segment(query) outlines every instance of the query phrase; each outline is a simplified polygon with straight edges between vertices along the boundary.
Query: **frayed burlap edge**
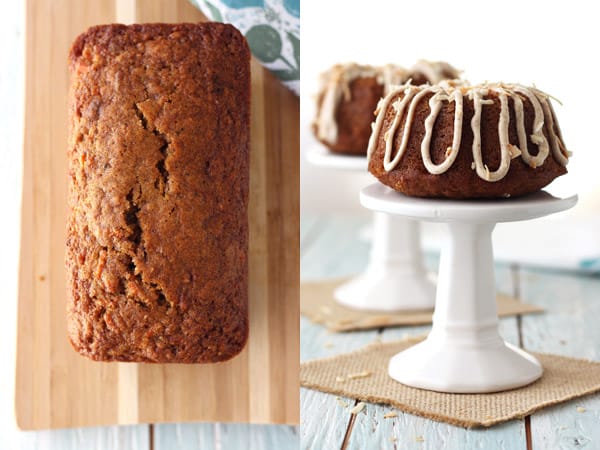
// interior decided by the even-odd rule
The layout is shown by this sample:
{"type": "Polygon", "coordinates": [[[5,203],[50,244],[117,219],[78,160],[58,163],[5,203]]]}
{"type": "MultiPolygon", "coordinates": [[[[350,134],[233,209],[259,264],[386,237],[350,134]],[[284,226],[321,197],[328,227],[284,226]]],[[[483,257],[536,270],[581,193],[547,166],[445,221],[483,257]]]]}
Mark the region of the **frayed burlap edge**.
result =
{"type": "Polygon", "coordinates": [[[477,427],[490,427],[510,420],[521,419],[542,409],[600,391],[600,363],[591,361],[541,353],[533,353],[544,366],[544,374],[541,379],[527,386],[503,392],[484,394],[447,394],[408,387],[393,380],[387,375],[387,362],[392,355],[421,341],[421,337],[386,343],[373,343],[353,352],[308,362],[301,364],[300,379],[301,386],[370,403],[388,404],[402,411],[430,419],[468,428],[477,427]],[[335,381],[343,377],[343,382],[335,381]],[[378,365],[373,367],[375,361],[378,365]]]}

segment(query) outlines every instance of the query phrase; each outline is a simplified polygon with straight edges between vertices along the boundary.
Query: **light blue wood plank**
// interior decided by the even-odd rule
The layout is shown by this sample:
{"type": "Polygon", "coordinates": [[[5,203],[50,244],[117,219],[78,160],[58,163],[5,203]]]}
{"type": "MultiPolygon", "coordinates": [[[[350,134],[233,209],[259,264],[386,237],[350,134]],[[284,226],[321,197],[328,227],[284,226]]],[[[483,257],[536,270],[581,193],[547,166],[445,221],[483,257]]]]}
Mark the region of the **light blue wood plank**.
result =
{"type": "Polygon", "coordinates": [[[301,449],[337,449],[341,448],[350,418],[349,410],[354,406],[355,400],[323,393],[313,390],[302,388],[300,394],[301,421],[300,426],[301,449]]]}
{"type": "Polygon", "coordinates": [[[18,449],[25,450],[104,450],[108,449],[115,450],[146,450],[150,449],[149,438],[149,427],[145,425],[138,425],[134,426],[120,426],[104,427],[82,428],[28,432],[18,432],[18,449]]]}
{"type": "MultiPolygon", "coordinates": [[[[216,424],[217,449],[230,450],[228,449],[267,450],[275,449],[286,450],[296,450],[299,446],[299,432],[298,427],[285,425],[259,425],[237,424],[216,424]]],[[[204,449],[204,447],[198,447],[199,450],[204,449]]]]}
{"type": "Polygon", "coordinates": [[[212,423],[185,423],[183,424],[158,424],[154,425],[154,450],[161,450],[182,449],[188,450],[195,449],[203,449],[212,450],[216,449],[216,433],[215,429],[216,425],[212,423]]]}
{"type": "MultiPolygon", "coordinates": [[[[302,248],[301,261],[301,275],[303,279],[340,277],[358,272],[364,268],[369,244],[359,238],[360,228],[366,221],[359,222],[339,217],[319,220],[317,232],[313,228],[313,235],[310,244],[302,248]]],[[[341,447],[350,418],[349,411],[355,403],[353,399],[342,398],[308,389],[301,389],[300,401],[301,415],[301,449],[337,449],[341,447]]],[[[307,318],[301,318],[301,360],[306,360],[330,356],[359,348],[375,340],[378,334],[376,330],[347,333],[331,333],[321,326],[313,324],[307,318]]]]}
{"type": "Polygon", "coordinates": [[[528,349],[544,352],[551,352],[568,356],[600,360],[600,327],[597,322],[600,315],[600,277],[579,276],[567,273],[524,270],[520,278],[522,296],[527,302],[541,306],[546,309],[546,314],[523,317],[524,344],[528,349]]]}
{"type": "MultiPolygon", "coordinates": [[[[342,444],[350,417],[349,411],[355,403],[354,399],[345,398],[306,389],[301,389],[300,401],[301,417],[301,449],[319,449],[340,448],[342,444]]],[[[374,330],[346,333],[331,333],[321,326],[313,324],[306,318],[301,318],[301,360],[307,360],[325,357],[354,350],[375,341],[378,336],[378,332],[374,330]]]]}
{"type": "Polygon", "coordinates": [[[491,429],[466,429],[403,413],[386,406],[367,404],[364,410],[359,413],[352,429],[347,449],[364,449],[368,448],[379,449],[429,449],[433,450],[444,449],[483,449],[487,450],[504,449],[517,450],[526,448],[525,439],[525,429],[522,425],[515,427],[515,421],[499,425],[491,429]],[[396,418],[384,419],[383,414],[393,411],[399,414],[396,418]]]}
{"type": "Polygon", "coordinates": [[[312,241],[310,247],[303,249],[301,255],[301,276],[303,280],[338,277],[356,274],[365,268],[367,260],[366,256],[369,248],[369,243],[360,238],[360,230],[368,221],[344,217],[329,217],[321,227],[318,235],[312,241]]]}
{"type": "Polygon", "coordinates": [[[573,449],[599,449],[599,445],[600,403],[598,396],[591,396],[569,402],[542,410],[531,416],[531,423],[532,447],[537,450],[553,450],[558,449],[562,450],[573,449]]]}
{"type": "Polygon", "coordinates": [[[358,331],[346,333],[333,333],[322,326],[313,324],[309,319],[301,316],[300,329],[301,333],[300,354],[301,361],[305,361],[320,358],[326,357],[355,350],[375,341],[378,337],[378,330],[372,330],[358,331]]]}
{"type": "MultiPolygon", "coordinates": [[[[307,389],[301,389],[300,399],[301,419],[301,449],[336,449],[341,448],[351,416],[350,410],[355,404],[355,400],[307,389]]],[[[306,319],[302,317],[301,326],[301,357],[305,359],[321,358],[358,349],[377,339],[379,333],[374,330],[349,333],[330,333],[323,327],[311,323],[306,319]]]]}
{"type": "MultiPolygon", "coordinates": [[[[368,404],[363,413],[358,415],[353,425],[348,442],[348,449],[378,448],[385,449],[401,448],[405,449],[454,449],[459,450],[475,448],[488,449],[526,449],[525,430],[524,421],[513,421],[488,429],[468,429],[430,420],[396,410],[386,405],[368,404]],[[385,419],[384,414],[395,411],[398,417],[385,419]]],[[[421,326],[417,327],[403,327],[384,329],[381,339],[385,341],[393,341],[417,334],[425,334],[430,330],[430,326],[421,326]]],[[[506,266],[497,266],[495,271],[497,288],[502,291],[513,294],[514,292],[512,271],[506,266]]],[[[505,318],[500,321],[500,331],[505,340],[518,345],[519,337],[516,318],[505,318]]],[[[431,255],[424,259],[426,267],[431,270],[436,264],[436,260],[431,255]]]]}
{"type": "Polygon", "coordinates": [[[323,224],[323,220],[320,220],[316,217],[302,217],[300,221],[300,248],[301,252],[305,248],[311,245],[313,239],[318,233],[319,226],[323,224]]]}
{"type": "MultiPolygon", "coordinates": [[[[522,296],[526,301],[545,307],[547,311],[544,315],[528,316],[523,318],[522,328],[525,347],[530,350],[552,353],[581,358],[600,360],[600,278],[578,276],[574,274],[556,273],[528,270],[522,273],[520,281],[522,296]]],[[[600,395],[593,395],[540,411],[531,416],[532,444],[535,449],[555,449],[600,448],[600,395]]]]}
{"type": "Polygon", "coordinates": [[[170,450],[174,449],[189,450],[220,450],[237,449],[260,450],[280,449],[282,450],[295,449],[299,448],[299,431],[297,427],[282,425],[232,424],[208,423],[189,423],[185,424],[163,424],[154,426],[154,450],[170,450]]]}

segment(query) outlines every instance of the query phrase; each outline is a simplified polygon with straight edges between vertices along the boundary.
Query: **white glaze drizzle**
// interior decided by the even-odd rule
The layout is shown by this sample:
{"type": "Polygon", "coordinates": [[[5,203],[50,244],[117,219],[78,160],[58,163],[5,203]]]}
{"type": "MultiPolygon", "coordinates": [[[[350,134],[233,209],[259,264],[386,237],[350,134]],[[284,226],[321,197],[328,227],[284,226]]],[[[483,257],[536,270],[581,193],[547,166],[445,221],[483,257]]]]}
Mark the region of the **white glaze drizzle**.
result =
{"type": "MultiPolygon", "coordinates": [[[[404,97],[401,101],[399,100],[392,105],[396,111],[396,114],[390,128],[386,133],[389,136],[393,136],[397,128],[400,124],[400,122],[407,104],[412,100],[416,92],[416,89],[409,88],[404,97]]],[[[405,147],[405,142],[408,134],[405,130],[400,148],[393,160],[390,160],[392,151],[393,139],[386,139],[386,148],[383,165],[388,171],[387,167],[395,167],[404,153],[405,147]]],[[[412,117],[410,113],[414,114],[414,108],[409,109],[409,117],[412,117]]],[[[411,105],[415,104],[411,101],[411,105]]]]}
{"type": "Polygon", "coordinates": [[[498,124],[498,132],[500,144],[500,165],[496,171],[491,172],[486,164],[484,164],[481,152],[481,128],[480,124],[481,112],[483,104],[494,104],[493,100],[483,100],[481,96],[489,94],[486,88],[481,90],[475,90],[474,100],[475,110],[471,125],[474,136],[472,151],[476,171],[480,178],[490,182],[494,182],[503,178],[507,174],[510,167],[511,156],[508,147],[508,127],[509,121],[508,102],[506,92],[502,89],[495,89],[498,95],[501,105],[501,109],[498,124]],[[477,115],[477,122],[475,125],[475,118],[477,115]]]}
{"type": "Polygon", "coordinates": [[[408,71],[412,74],[417,73],[422,73],[431,85],[436,84],[445,79],[451,79],[458,78],[460,73],[458,70],[448,63],[440,61],[434,61],[420,60],[408,71]]]}
{"type": "Polygon", "coordinates": [[[425,135],[421,145],[421,153],[424,164],[430,174],[440,174],[446,171],[452,165],[458,154],[461,142],[462,132],[463,106],[463,97],[461,92],[456,88],[450,97],[441,90],[439,90],[430,98],[429,103],[431,111],[425,122],[425,135]],[[452,147],[447,151],[445,160],[439,164],[434,164],[431,159],[430,150],[430,143],[434,124],[441,109],[443,100],[455,101],[454,131],[452,147]]]}
{"type": "Polygon", "coordinates": [[[314,123],[317,138],[327,142],[333,142],[337,141],[338,127],[335,117],[338,105],[343,99],[347,101],[351,100],[350,83],[357,78],[366,78],[375,77],[380,85],[384,85],[384,95],[391,91],[391,86],[406,82],[406,70],[397,66],[389,65],[378,67],[350,63],[342,65],[336,65],[321,75],[321,85],[320,89],[322,100],[314,123]]]}
{"type": "Polygon", "coordinates": [[[408,80],[408,72],[402,67],[391,64],[388,64],[381,67],[377,68],[379,72],[377,79],[378,83],[384,85],[384,96],[386,95],[396,86],[403,83],[408,80]]]}
{"type": "Polygon", "coordinates": [[[513,100],[513,104],[515,112],[516,126],[519,143],[518,148],[521,156],[525,150],[529,156],[527,145],[527,138],[524,121],[524,117],[523,102],[519,95],[512,96],[513,100]]]}
{"type": "Polygon", "coordinates": [[[509,171],[511,159],[521,156],[525,162],[534,168],[543,164],[549,153],[549,146],[543,132],[545,123],[554,158],[563,166],[567,164],[569,153],[564,147],[560,130],[556,132],[554,112],[549,101],[549,96],[536,89],[516,85],[494,84],[478,86],[467,86],[463,83],[456,81],[442,83],[432,86],[413,86],[409,83],[388,94],[380,103],[376,112],[377,116],[373,125],[367,156],[370,161],[382,130],[384,118],[391,104],[395,111],[394,119],[383,137],[385,145],[383,167],[388,172],[393,170],[398,164],[406,151],[415,110],[421,99],[429,94],[433,94],[429,100],[430,113],[425,121],[425,135],[421,143],[421,155],[425,166],[430,174],[440,174],[446,172],[453,164],[460,148],[463,116],[463,100],[465,93],[474,104],[474,113],[471,122],[473,137],[472,153],[473,159],[472,167],[481,179],[492,182],[503,179],[509,171]],[[493,104],[494,100],[485,98],[491,90],[496,94],[500,103],[500,114],[498,122],[498,132],[500,147],[500,166],[492,173],[483,161],[481,150],[481,116],[483,105],[493,104]],[[452,146],[447,149],[445,161],[435,165],[431,160],[430,145],[434,126],[444,101],[455,102],[454,133],[452,146]],[[524,121],[523,104],[520,94],[526,97],[531,103],[534,109],[534,122],[530,139],[538,148],[538,155],[532,156],[529,152],[524,121]],[[508,102],[509,97],[513,99],[519,147],[509,143],[509,126],[510,118],[508,102]],[[402,122],[407,104],[408,110],[402,131],[400,147],[392,159],[393,147],[396,131],[402,122]]]}
{"type": "MultiPolygon", "coordinates": [[[[376,142],[379,135],[381,131],[385,114],[383,112],[388,110],[391,102],[395,97],[395,94],[399,91],[395,91],[383,98],[379,101],[375,112],[376,116],[375,122],[371,124],[372,131],[370,136],[369,141],[367,152],[367,159],[369,160],[376,146],[376,142]]],[[[410,84],[404,87],[406,93],[411,88],[410,84]]],[[[387,135],[386,137],[386,149],[387,147],[387,135]]],[[[402,87],[398,87],[399,90],[403,89],[402,87]]],[[[396,117],[400,115],[396,113],[396,117]]]]}
{"type": "Polygon", "coordinates": [[[550,142],[553,155],[562,165],[566,165],[568,161],[568,152],[562,146],[562,138],[560,135],[560,129],[558,133],[555,132],[555,120],[553,111],[550,102],[546,100],[549,97],[538,90],[534,90],[535,94],[542,99],[541,103],[544,115],[544,119],[548,124],[548,129],[553,131],[550,134],[550,142]],[[562,153],[564,149],[566,153],[562,153]]]}
{"type": "MultiPolygon", "coordinates": [[[[517,93],[520,93],[529,99],[534,109],[534,117],[533,130],[530,136],[531,141],[538,146],[538,153],[535,157],[530,154],[525,139],[525,144],[520,143],[523,160],[531,167],[534,168],[541,166],[547,157],[549,152],[548,142],[542,131],[544,124],[544,113],[540,102],[538,98],[532,90],[520,86],[516,86],[512,89],[517,93]]],[[[521,127],[523,133],[525,134],[524,127],[524,121],[517,122],[517,127],[521,127]]],[[[522,103],[518,106],[522,107],[522,103]]]]}
{"type": "Polygon", "coordinates": [[[317,138],[323,141],[332,143],[337,140],[338,126],[335,117],[338,106],[342,100],[349,101],[351,96],[350,83],[357,78],[375,77],[378,83],[384,87],[384,97],[393,89],[409,80],[412,74],[419,73],[423,74],[430,84],[435,84],[446,78],[458,77],[459,71],[446,62],[432,62],[420,59],[409,71],[397,65],[389,64],[379,67],[363,65],[352,63],[335,65],[329,71],[322,74],[321,79],[321,85],[319,90],[322,100],[314,122],[317,138]]]}

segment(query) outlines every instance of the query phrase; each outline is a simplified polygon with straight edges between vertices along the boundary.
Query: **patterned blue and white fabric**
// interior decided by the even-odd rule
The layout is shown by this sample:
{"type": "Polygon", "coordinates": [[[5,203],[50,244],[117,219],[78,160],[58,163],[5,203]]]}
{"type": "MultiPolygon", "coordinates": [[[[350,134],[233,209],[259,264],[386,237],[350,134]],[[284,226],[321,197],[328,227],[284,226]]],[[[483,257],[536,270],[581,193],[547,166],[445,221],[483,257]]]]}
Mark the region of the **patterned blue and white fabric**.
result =
{"type": "Polygon", "coordinates": [[[231,23],[245,35],[251,50],[255,57],[259,60],[288,87],[299,95],[300,79],[300,0],[189,0],[209,18],[215,21],[231,23]]]}

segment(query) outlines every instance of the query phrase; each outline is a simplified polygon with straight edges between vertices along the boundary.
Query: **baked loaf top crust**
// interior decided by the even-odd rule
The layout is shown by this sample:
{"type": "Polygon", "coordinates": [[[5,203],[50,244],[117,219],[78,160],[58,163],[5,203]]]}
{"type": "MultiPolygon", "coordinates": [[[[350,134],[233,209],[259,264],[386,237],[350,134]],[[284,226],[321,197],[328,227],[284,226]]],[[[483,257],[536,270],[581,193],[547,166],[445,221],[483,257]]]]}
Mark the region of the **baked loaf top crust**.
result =
{"type": "Polygon", "coordinates": [[[378,107],[368,150],[369,171],[385,184],[408,195],[428,197],[472,198],[518,196],[539,190],[558,176],[564,174],[570,153],[566,148],[548,95],[537,89],[514,84],[497,83],[471,86],[459,81],[444,81],[434,86],[414,86],[409,83],[399,87],[382,100],[378,107]]]}
{"type": "Polygon", "coordinates": [[[77,352],[96,360],[167,362],[212,362],[230,359],[244,347],[248,332],[247,297],[248,269],[247,265],[248,235],[250,52],[242,35],[232,26],[217,23],[191,24],[112,25],[93,27],[76,39],[69,55],[71,75],[69,161],[69,214],[67,228],[68,335],[77,352]]]}
{"type": "Polygon", "coordinates": [[[444,62],[432,62],[421,60],[409,69],[391,64],[379,67],[352,63],[335,65],[321,75],[317,103],[317,112],[312,126],[313,132],[319,141],[335,152],[365,155],[370,135],[370,124],[373,118],[373,113],[379,100],[391,90],[393,86],[400,85],[410,80],[415,84],[435,83],[448,78],[452,79],[459,77],[459,71],[444,62]]]}

